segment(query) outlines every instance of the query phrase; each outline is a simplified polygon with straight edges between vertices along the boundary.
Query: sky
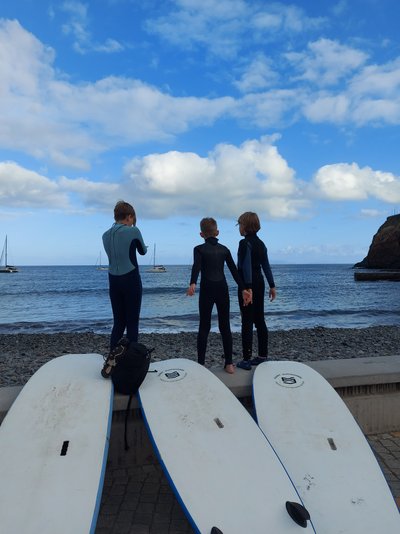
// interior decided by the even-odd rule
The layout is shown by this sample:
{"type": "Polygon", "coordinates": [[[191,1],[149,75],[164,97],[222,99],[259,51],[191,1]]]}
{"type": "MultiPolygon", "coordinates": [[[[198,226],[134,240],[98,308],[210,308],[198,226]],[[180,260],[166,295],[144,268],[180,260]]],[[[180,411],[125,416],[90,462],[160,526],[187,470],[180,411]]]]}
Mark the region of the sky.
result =
{"type": "Polygon", "coordinates": [[[113,222],[113,207],[118,200],[126,200],[135,207],[139,228],[150,251],[139,263],[150,264],[153,244],[157,243],[157,264],[190,264],[194,245],[200,244],[199,220],[207,215],[218,219],[220,242],[228,246],[235,258],[240,237],[235,221],[245,211],[257,211],[262,225],[259,235],[267,245],[270,263],[354,263],[365,258],[372,238],[387,217],[400,212],[400,3],[396,0],[300,0],[277,2],[250,0],[101,0],[90,1],[2,0],[0,6],[0,246],[8,234],[9,262],[18,265],[94,265],[102,247],[101,235],[113,222]]]}

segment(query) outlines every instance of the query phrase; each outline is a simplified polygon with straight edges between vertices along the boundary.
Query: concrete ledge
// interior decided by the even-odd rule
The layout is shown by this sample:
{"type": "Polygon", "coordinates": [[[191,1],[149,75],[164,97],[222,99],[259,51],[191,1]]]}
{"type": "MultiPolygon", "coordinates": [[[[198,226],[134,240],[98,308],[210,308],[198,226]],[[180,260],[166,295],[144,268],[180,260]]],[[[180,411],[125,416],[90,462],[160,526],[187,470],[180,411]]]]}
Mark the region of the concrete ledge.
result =
{"type": "MultiPolygon", "coordinates": [[[[400,430],[400,355],[388,357],[358,358],[351,359],[323,360],[305,363],[313,368],[328,380],[345,402],[365,433],[379,433],[400,430]]],[[[251,404],[253,370],[249,371],[237,369],[235,374],[229,375],[219,366],[210,370],[239,398],[244,399],[251,404]]],[[[0,423],[21,390],[19,386],[0,388],[0,423]]],[[[123,418],[127,404],[127,397],[116,393],[113,407],[115,420],[123,418]]],[[[132,404],[133,414],[140,418],[140,413],[137,401],[134,397],[132,404]]]]}

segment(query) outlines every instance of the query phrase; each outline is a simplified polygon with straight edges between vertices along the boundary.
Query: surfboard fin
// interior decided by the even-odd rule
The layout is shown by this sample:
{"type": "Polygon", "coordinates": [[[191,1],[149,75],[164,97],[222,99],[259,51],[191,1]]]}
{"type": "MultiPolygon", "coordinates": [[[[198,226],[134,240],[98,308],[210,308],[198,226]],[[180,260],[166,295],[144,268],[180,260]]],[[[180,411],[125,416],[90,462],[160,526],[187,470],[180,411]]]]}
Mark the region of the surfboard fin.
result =
{"type": "Polygon", "coordinates": [[[302,505],[298,503],[294,502],[286,501],[286,509],[291,518],[301,527],[306,528],[307,526],[307,521],[310,520],[310,515],[307,509],[302,505]]]}
{"type": "Polygon", "coordinates": [[[212,534],[223,534],[223,532],[218,528],[214,526],[213,528],[212,526],[211,533],[212,534]]]}

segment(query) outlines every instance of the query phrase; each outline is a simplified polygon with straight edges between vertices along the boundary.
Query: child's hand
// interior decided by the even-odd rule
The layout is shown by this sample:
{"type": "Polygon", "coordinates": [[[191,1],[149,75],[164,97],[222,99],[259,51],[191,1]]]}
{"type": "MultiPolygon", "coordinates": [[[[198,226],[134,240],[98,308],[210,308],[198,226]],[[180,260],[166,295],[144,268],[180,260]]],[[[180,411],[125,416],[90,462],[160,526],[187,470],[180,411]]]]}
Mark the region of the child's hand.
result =
{"type": "Polygon", "coordinates": [[[248,290],[243,290],[242,294],[243,298],[243,302],[244,306],[248,306],[247,305],[252,303],[252,290],[250,289],[246,289],[248,290]]]}
{"type": "Polygon", "coordinates": [[[187,290],[186,295],[189,296],[193,296],[195,293],[196,284],[191,284],[187,290]]]}

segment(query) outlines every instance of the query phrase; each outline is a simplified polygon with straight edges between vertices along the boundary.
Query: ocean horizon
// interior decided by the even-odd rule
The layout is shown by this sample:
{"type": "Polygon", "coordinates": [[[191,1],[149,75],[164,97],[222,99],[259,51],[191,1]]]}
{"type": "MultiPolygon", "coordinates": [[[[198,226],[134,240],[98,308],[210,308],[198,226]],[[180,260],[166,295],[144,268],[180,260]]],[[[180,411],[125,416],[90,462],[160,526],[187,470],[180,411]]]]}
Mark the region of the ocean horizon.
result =
{"type": "MultiPolygon", "coordinates": [[[[272,268],[277,288],[277,299],[271,303],[265,297],[265,311],[268,327],[272,330],[279,330],[312,328],[320,326],[328,328],[361,328],[384,325],[398,325],[400,317],[400,285],[390,281],[370,282],[355,282],[353,264],[292,264],[274,263],[272,268]]],[[[112,314],[108,294],[108,273],[91,265],[65,266],[21,266],[18,273],[0,275],[0,333],[29,333],[90,332],[109,334],[112,324],[112,314]]],[[[139,265],[143,286],[143,296],[140,327],[140,332],[169,333],[196,331],[198,326],[198,290],[193,298],[185,296],[190,276],[191,265],[165,265],[168,271],[164,273],[147,273],[148,265],[139,265]]],[[[240,331],[240,313],[237,300],[237,287],[228,270],[227,275],[231,301],[231,325],[233,331],[240,331]]],[[[218,331],[216,317],[214,317],[211,331],[218,331]]]]}

